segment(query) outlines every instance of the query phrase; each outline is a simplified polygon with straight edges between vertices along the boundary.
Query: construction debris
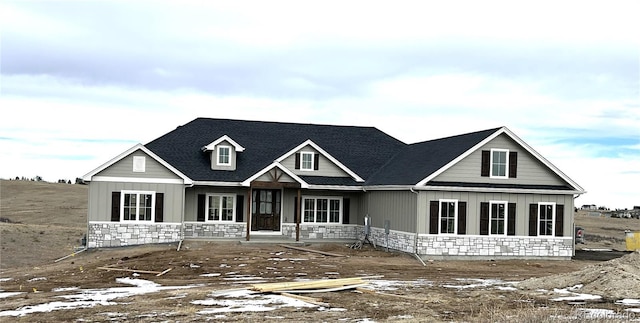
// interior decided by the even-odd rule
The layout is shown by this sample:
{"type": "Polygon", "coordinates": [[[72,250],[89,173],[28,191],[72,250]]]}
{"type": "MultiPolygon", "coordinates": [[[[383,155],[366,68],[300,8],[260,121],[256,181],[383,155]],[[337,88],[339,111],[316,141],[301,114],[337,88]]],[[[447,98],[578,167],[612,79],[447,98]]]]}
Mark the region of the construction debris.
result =
{"type": "Polygon", "coordinates": [[[154,274],[157,276],[161,276],[173,269],[171,268],[170,268],[161,272],[157,271],[140,270],[123,268],[105,267],[97,267],[97,269],[105,270],[110,271],[121,271],[138,273],[143,274],[154,274]]]}
{"type": "Polygon", "coordinates": [[[299,247],[284,245],[279,245],[282,247],[295,250],[309,252],[316,253],[328,256],[337,257],[347,257],[347,256],[340,254],[333,253],[316,250],[299,247]]]}

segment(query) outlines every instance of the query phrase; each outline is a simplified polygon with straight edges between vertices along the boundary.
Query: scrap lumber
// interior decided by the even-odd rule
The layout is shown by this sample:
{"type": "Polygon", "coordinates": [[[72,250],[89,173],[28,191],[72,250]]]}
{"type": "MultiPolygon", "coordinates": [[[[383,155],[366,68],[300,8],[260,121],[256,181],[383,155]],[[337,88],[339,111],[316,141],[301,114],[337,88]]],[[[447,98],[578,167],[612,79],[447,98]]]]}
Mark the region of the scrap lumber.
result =
{"type": "Polygon", "coordinates": [[[312,293],[317,293],[334,292],[347,290],[352,289],[356,289],[360,287],[363,287],[368,286],[368,283],[362,283],[364,284],[347,285],[339,287],[330,288],[318,289],[302,289],[290,290],[292,291],[287,290],[279,291],[280,292],[286,292],[299,294],[312,293]]]}
{"type": "Polygon", "coordinates": [[[72,253],[68,255],[55,260],[54,263],[61,261],[70,257],[72,257],[79,253],[83,252],[87,250],[87,248],[83,249],[82,249],[76,252],[72,253]]]}
{"type": "Polygon", "coordinates": [[[347,257],[347,256],[340,254],[333,253],[316,250],[299,247],[292,246],[286,245],[279,245],[282,247],[296,250],[308,252],[316,253],[328,256],[337,257],[347,257]]]}
{"type": "Polygon", "coordinates": [[[310,289],[327,288],[342,287],[350,285],[359,285],[365,282],[360,278],[344,278],[342,279],[334,279],[310,281],[296,282],[271,283],[255,284],[251,285],[250,289],[255,291],[264,292],[273,292],[286,290],[291,291],[302,289],[310,289]]]}
{"type": "Polygon", "coordinates": [[[322,298],[316,298],[298,295],[293,294],[285,292],[278,292],[277,294],[295,299],[300,300],[304,302],[316,305],[328,307],[330,305],[329,304],[322,302],[322,298]]]}
{"type": "Polygon", "coordinates": [[[357,287],[356,290],[360,292],[365,293],[384,296],[400,298],[421,301],[430,302],[431,300],[424,298],[417,297],[405,295],[393,294],[385,293],[373,290],[367,288],[357,287]]]}
{"type": "Polygon", "coordinates": [[[136,270],[123,268],[105,267],[99,267],[96,269],[100,269],[110,271],[122,271],[140,273],[151,274],[155,274],[157,275],[163,273],[161,272],[156,271],[140,270],[136,270]]]}
{"type": "Polygon", "coordinates": [[[171,268],[169,268],[155,275],[158,277],[163,275],[167,273],[173,269],[171,268]]]}

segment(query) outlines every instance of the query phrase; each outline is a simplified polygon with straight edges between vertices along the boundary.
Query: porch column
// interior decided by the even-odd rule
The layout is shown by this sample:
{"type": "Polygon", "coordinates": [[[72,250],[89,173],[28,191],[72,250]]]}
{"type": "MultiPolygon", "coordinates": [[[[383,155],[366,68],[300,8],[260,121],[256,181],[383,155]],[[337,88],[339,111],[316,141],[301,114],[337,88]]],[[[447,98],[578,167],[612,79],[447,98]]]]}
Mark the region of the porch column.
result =
{"type": "Polygon", "coordinates": [[[252,198],[252,190],[250,186],[248,189],[248,195],[246,208],[247,212],[246,221],[247,221],[246,228],[246,241],[250,241],[250,232],[251,218],[252,212],[251,208],[252,198]]]}
{"type": "Polygon", "coordinates": [[[300,237],[300,225],[301,215],[300,213],[302,201],[301,200],[301,192],[300,188],[298,188],[297,193],[297,202],[297,206],[295,211],[296,225],[296,241],[299,241],[300,237]]]}

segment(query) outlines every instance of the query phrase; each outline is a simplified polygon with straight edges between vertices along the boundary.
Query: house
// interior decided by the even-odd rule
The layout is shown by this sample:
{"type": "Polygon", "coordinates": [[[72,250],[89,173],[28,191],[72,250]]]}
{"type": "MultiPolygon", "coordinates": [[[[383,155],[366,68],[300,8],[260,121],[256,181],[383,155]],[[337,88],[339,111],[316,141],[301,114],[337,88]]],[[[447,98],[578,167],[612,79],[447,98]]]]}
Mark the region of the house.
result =
{"type": "Polygon", "coordinates": [[[574,198],[586,191],[507,128],[501,127],[412,144],[406,144],[373,127],[343,126],[198,118],[144,145],[137,144],[82,177],[89,185],[88,238],[87,244],[90,248],[173,242],[189,239],[227,239],[250,240],[273,235],[298,241],[363,240],[365,217],[368,221],[369,240],[395,250],[416,254],[426,258],[570,258],[573,253],[573,222],[574,198]]]}

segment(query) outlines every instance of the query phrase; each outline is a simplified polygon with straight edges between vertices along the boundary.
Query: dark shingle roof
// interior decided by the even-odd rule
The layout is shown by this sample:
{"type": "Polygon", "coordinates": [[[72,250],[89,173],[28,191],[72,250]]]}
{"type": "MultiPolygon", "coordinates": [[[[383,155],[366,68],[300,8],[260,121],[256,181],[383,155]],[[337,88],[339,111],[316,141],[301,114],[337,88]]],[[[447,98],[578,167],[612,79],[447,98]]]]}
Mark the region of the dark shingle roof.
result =
{"type": "MultiPolygon", "coordinates": [[[[198,118],[150,142],[145,146],[191,179],[197,181],[241,182],[252,176],[292,149],[309,139],[315,143],[366,181],[365,185],[414,185],[495,132],[498,128],[408,145],[373,127],[343,126],[253,121],[222,119],[198,118]],[[246,149],[237,155],[236,171],[210,170],[210,152],[204,152],[200,149],[224,135],[228,136],[246,149]]],[[[311,184],[334,185],[363,185],[350,178],[333,178],[305,176],[304,180],[311,184]]]]}
{"type": "Polygon", "coordinates": [[[365,179],[370,176],[398,151],[406,145],[400,141],[373,127],[342,126],[251,121],[221,119],[198,118],[144,145],[149,149],[193,180],[200,181],[217,181],[240,182],[250,177],[292,149],[309,139],[315,143],[361,177],[365,179]],[[200,148],[223,136],[227,135],[247,150],[237,154],[237,166],[236,171],[211,170],[209,153],[202,152],[200,148]]]}
{"type": "Polygon", "coordinates": [[[366,185],[414,185],[441,168],[501,128],[496,128],[465,134],[422,142],[408,145],[387,162],[383,167],[366,181],[366,185]]]}

